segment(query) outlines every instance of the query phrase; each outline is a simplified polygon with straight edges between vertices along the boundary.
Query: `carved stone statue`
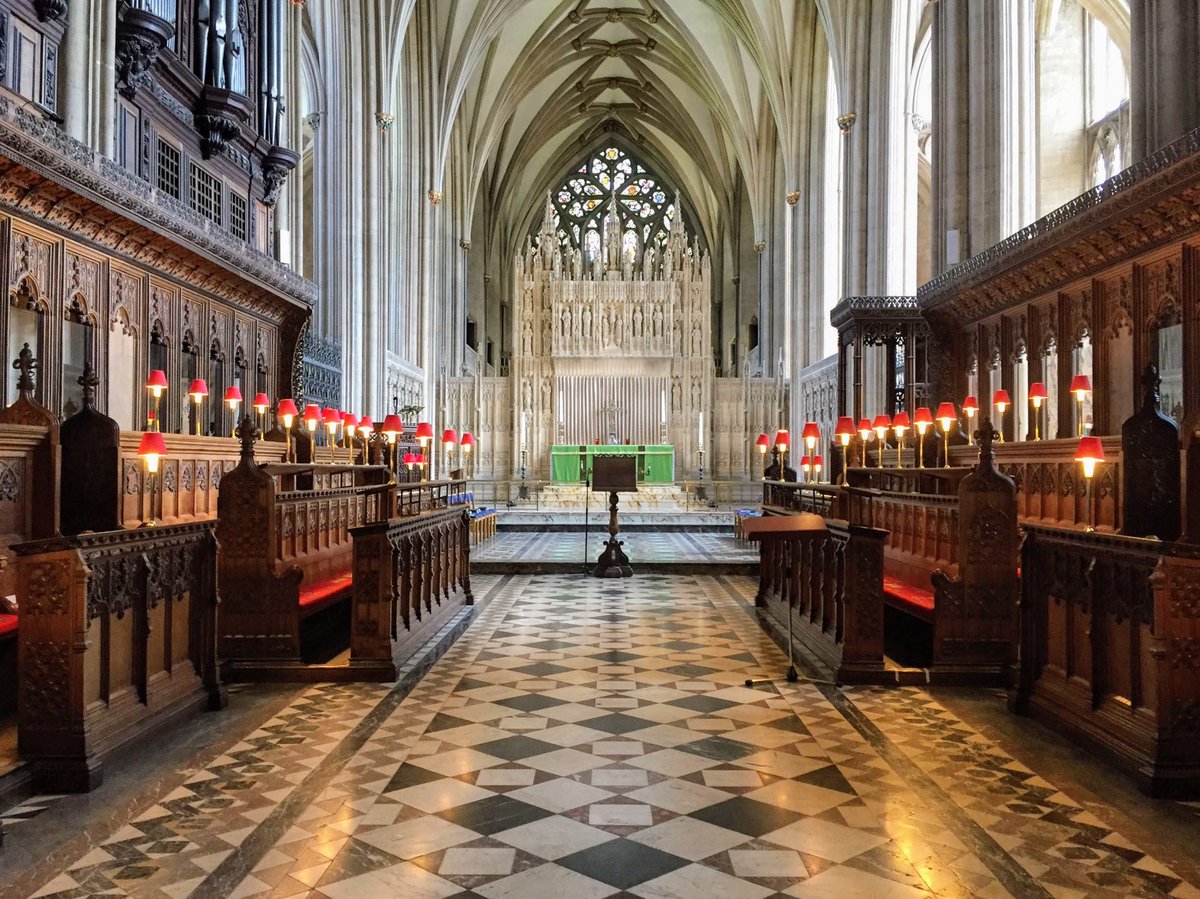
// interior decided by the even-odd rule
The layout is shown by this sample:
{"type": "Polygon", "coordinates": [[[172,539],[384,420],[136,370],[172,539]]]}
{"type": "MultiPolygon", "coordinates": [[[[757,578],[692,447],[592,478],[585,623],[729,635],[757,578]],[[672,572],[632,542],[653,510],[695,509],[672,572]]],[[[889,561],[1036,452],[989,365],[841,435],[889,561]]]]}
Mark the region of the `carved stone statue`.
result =
{"type": "Polygon", "coordinates": [[[561,249],[556,247],[553,254],[552,261],[552,271],[555,277],[561,277],[563,273],[563,259],[561,249]]]}
{"type": "Polygon", "coordinates": [[[661,339],[663,335],[663,312],[661,304],[655,304],[653,315],[653,337],[661,339]]]}
{"type": "Polygon", "coordinates": [[[572,250],[571,255],[571,267],[573,279],[577,281],[583,280],[583,253],[577,248],[572,250]]]}
{"type": "Polygon", "coordinates": [[[582,318],[582,336],[585,340],[589,340],[592,335],[592,314],[590,306],[585,306],[581,314],[582,318]]]}
{"type": "Polygon", "coordinates": [[[681,386],[677,377],[672,384],[672,411],[680,411],[682,408],[682,395],[681,386]]]}
{"type": "Polygon", "coordinates": [[[635,307],[633,314],[633,331],[632,335],[635,339],[643,337],[643,329],[644,317],[640,305],[635,307]]]}
{"type": "Polygon", "coordinates": [[[532,405],[532,393],[531,386],[528,380],[524,380],[522,386],[522,408],[526,410],[530,409],[532,405]]]}
{"type": "Polygon", "coordinates": [[[701,326],[697,322],[693,327],[691,341],[691,349],[693,357],[701,354],[702,350],[702,339],[701,326]]]}
{"type": "Polygon", "coordinates": [[[643,280],[648,281],[653,280],[653,274],[655,259],[654,247],[652,245],[648,247],[643,255],[642,266],[643,280]]]}
{"type": "Polygon", "coordinates": [[[621,222],[615,191],[610,199],[608,214],[605,219],[604,242],[604,247],[607,257],[607,269],[613,271],[620,271],[622,266],[622,257],[623,253],[621,222]]]}
{"type": "Polygon", "coordinates": [[[669,280],[673,273],[674,269],[674,254],[672,249],[669,245],[665,250],[662,268],[662,276],[663,280],[669,280]]]}
{"type": "Polygon", "coordinates": [[[569,338],[571,331],[571,325],[572,319],[569,307],[564,306],[562,310],[561,319],[561,333],[564,338],[569,338]]]}
{"type": "Polygon", "coordinates": [[[523,326],[522,343],[522,351],[524,355],[532,355],[533,349],[532,344],[533,338],[531,321],[526,319],[523,326]]]}

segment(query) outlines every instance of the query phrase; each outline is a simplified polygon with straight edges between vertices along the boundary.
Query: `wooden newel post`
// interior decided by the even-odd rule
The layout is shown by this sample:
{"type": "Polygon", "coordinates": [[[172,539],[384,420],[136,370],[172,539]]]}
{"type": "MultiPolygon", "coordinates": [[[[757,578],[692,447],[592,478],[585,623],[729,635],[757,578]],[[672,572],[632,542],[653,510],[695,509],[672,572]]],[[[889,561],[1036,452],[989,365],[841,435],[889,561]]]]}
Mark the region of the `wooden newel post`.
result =
{"type": "Polygon", "coordinates": [[[637,492],[635,458],[628,456],[596,456],[593,465],[593,491],[610,493],[610,507],[609,538],[593,572],[594,576],[614,578],[633,576],[628,558],[622,549],[623,541],[618,539],[618,491],[637,492]]]}

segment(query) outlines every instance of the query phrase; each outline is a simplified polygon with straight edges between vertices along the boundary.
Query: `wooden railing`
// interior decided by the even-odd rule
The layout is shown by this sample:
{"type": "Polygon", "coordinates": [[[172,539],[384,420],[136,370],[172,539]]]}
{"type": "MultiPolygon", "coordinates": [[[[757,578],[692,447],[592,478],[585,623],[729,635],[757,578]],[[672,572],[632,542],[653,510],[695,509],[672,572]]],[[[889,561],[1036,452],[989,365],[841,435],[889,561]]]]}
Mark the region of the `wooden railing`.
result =
{"type": "Polygon", "coordinates": [[[464,606],[473,605],[469,573],[470,535],[468,514],[464,508],[440,508],[353,528],[354,582],[351,640],[351,666],[366,676],[368,671],[379,680],[394,680],[404,661],[451,616],[464,606]]]}
{"type": "Polygon", "coordinates": [[[872,528],[827,519],[828,537],[801,543],[764,541],[760,557],[760,590],[755,602],[786,629],[790,607],[795,638],[832,671],[840,682],[877,683],[887,678],[884,669],[882,576],[884,533],[872,528]]]}
{"type": "Polygon", "coordinates": [[[21,602],[19,731],[20,753],[32,766],[36,789],[43,791],[80,791],[95,788],[103,778],[103,760],[109,753],[152,728],[199,707],[224,705],[216,667],[215,543],[211,524],[200,523],[88,534],[15,545],[21,602]]]}
{"type": "Polygon", "coordinates": [[[1130,772],[1144,790],[1154,795],[1200,796],[1200,558],[1193,549],[1154,540],[1027,525],[1022,557],[1020,684],[1010,694],[1010,708],[1045,721],[1096,748],[1130,772]]]}

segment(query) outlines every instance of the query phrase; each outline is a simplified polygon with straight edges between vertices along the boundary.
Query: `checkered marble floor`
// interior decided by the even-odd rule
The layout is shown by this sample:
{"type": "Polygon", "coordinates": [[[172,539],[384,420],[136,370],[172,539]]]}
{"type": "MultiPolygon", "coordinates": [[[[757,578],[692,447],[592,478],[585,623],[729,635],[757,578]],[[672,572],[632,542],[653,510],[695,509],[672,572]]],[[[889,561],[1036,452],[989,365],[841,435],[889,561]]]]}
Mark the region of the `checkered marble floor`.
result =
{"type": "Polygon", "coordinates": [[[488,899],[670,899],[804,897],[1200,896],[1200,891],[1049,782],[1002,752],[920,690],[844,690],[812,683],[743,686],[747,676],[780,672],[787,663],[748,609],[754,583],[744,578],[646,575],[618,582],[567,576],[478,578],[475,595],[483,602],[472,626],[407,694],[382,686],[317,686],[303,692],[290,707],[216,757],[200,760],[115,833],[96,835],[65,870],[34,871],[0,889],[4,896],[291,897],[326,899],[481,897],[488,899]]]}
{"type": "MultiPolygon", "coordinates": [[[[624,548],[633,566],[642,563],[758,563],[758,546],[739,540],[728,534],[673,532],[630,532],[620,535],[625,542],[624,548]]],[[[577,532],[501,532],[472,551],[472,562],[582,562],[585,550],[585,534],[577,532]]],[[[588,560],[593,563],[602,550],[607,531],[592,530],[589,541],[588,560]]]]}

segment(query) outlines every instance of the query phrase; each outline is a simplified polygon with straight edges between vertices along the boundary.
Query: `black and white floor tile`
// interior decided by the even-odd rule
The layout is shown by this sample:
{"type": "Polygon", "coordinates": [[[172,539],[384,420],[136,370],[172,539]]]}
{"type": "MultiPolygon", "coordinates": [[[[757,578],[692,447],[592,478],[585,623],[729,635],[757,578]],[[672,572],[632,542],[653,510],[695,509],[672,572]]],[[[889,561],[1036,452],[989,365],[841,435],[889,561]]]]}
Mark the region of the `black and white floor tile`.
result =
{"type": "Polygon", "coordinates": [[[409,691],[382,686],[318,686],[305,691],[286,710],[201,767],[63,870],[40,872],[23,896],[227,897],[570,899],[722,899],[1061,896],[1200,896],[1200,891],[1049,782],[998,749],[920,690],[846,690],[810,683],[743,686],[748,676],[781,671],[786,662],[747,607],[754,584],[745,578],[645,575],[616,583],[573,576],[478,578],[475,595],[487,598],[470,627],[409,691]]]}

